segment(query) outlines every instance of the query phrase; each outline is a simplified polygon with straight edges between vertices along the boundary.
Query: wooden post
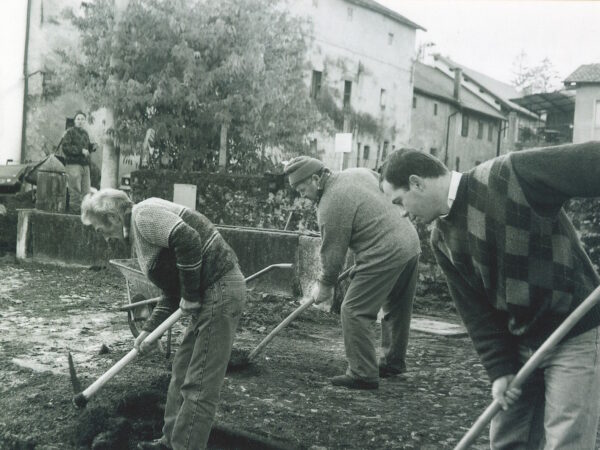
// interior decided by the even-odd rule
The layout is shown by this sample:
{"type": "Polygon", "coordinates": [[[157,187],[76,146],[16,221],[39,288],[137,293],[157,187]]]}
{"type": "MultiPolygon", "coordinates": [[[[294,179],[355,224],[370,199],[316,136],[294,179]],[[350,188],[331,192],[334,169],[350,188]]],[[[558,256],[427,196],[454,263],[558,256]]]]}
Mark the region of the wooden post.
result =
{"type": "Polygon", "coordinates": [[[220,139],[219,162],[219,171],[223,172],[226,170],[227,160],[227,147],[228,125],[226,124],[222,124],[220,132],[220,139]]]}

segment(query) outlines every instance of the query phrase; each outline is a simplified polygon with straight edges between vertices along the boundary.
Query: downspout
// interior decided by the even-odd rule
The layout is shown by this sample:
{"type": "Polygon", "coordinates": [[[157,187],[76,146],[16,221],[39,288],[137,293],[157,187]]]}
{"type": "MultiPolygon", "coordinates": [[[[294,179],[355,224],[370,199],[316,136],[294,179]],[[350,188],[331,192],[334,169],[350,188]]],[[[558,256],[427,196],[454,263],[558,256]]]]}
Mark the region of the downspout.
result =
{"type": "Polygon", "coordinates": [[[32,0],[28,0],[27,5],[26,28],[25,42],[24,59],[23,69],[24,87],[23,109],[22,118],[21,152],[19,163],[21,163],[25,154],[26,144],[27,109],[28,89],[28,54],[29,42],[30,26],[31,6],[32,0]]]}
{"type": "Polygon", "coordinates": [[[501,146],[501,138],[502,134],[507,127],[508,127],[508,121],[506,121],[507,124],[504,126],[502,126],[502,120],[500,120],[499,123],[498,131],[497,148],[496,157],[500,156],[501,146]]]}
{"type": "Polygon", "coordinates": [[[450,126],[450,121],[453,116],[457,114],[458,114],[458,110],[448,116],[447,123],[447,130],[445,148],[444,163],[447,167],[448,161],[449,140],[450,126]]]}

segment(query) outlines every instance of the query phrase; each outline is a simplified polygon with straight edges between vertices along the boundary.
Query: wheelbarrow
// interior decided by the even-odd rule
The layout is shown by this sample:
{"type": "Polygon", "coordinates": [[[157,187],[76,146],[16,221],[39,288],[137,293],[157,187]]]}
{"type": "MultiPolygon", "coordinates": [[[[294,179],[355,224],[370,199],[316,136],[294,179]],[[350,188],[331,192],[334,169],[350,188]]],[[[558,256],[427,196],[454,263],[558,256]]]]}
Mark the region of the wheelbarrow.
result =
{"type": "MultiPolygon", "coordinates": [[[[129,304],[120,309],[128,312],[128,320],[132,333],[137,337],[140,332],[138,324],[147,319],[160,297],[156,297],[132,302],[135,298],[143,298],[145,294],[150,296],[160,292],[142,273],[135,259],[127,259],[125,260],[111,260],[110,263],[118,267],[126,280],[129,304]]],[[[68,354],[68,362],[71,381],[75,394],[72,402],[79,408],[85,407],[89,398],[93,395],[122,369],[126,365],[137,356],[138,350],[134,348],[87,388],[81,392],[81,386],[75,368],[71,353],[68,354]]],[[[177,310],[153,331],[148,335],[144,341],[150,343],[158,340],[163,333],[168,332],[170,337],[171,326],[175,324],[181,316],[181,310],[177,310]]],[[[273,269],[279,268],[288,269],[294,268],[292,263],[281,263],[271,265],[245,278],[246,283],[273,269]]],[[[170,351],[170,339],[168,353],[170,351]]]]}
{"type": "MultiPolygon", "coordinates": [[[[150,316],[154,307],[159,302],[161,291],[154,284],[150,282],[142,272],[138,264],[137,259],[115,259],[108,262],[118,268],[125,278],[128,300],[128,304],[121,307],[119,310],[127,313],[127,318],[129,327],[134,337],[136,337],[140,334],[142,325],[150,316]]],[[[246,283],[262,275],[271,270],[279,268],[291,268],[293,264],[285,263],[281,263],[268,266],[252,275],[246,278],[246,283]]],[[[167,349],[162,348],[160,340],[157,342],[162,351],[166,353],[166,358],[170,357],[171,349],[171,328],[169,328],[167,334],[167,349]]]]}

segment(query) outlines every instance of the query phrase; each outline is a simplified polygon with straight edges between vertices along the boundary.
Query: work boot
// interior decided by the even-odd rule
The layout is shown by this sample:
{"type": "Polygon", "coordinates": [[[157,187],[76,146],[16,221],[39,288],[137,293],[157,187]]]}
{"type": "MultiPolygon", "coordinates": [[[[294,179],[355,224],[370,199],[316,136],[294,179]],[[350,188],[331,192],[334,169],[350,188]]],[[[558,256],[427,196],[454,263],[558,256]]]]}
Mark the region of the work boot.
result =
{"type": "Polygon", "coordinates": [[[379,377],[382,378],[387,378],[396,376],[402,374],[406,372],[406,368],[397,368],[386,365],[381,364],[380,366],[379,364],[379,377]]]}
{"type": "Polygon", "coordinates": [[[374,389],[378,389],[379,384],[378,381],[367,381],[345,375],[334,376],[331,380],[332,385],[345,387],[351,389],[370,390],[374,389]]]}
{"type": "Polygon", "coordinates": [[[166,446],[161,439],[156,439],[152,441],[143,441],[138,443],[137,448],[139,450],[170,450],[170,447],[166,446]]]}

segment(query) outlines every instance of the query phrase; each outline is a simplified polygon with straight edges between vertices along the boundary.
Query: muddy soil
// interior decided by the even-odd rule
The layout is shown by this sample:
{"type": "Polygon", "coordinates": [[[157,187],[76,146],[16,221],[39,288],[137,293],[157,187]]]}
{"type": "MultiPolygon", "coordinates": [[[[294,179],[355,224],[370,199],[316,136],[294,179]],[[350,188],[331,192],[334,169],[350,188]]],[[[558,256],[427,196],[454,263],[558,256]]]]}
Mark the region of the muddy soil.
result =
{"type": "MultiPolygon", "coordinates": [[[[452,448],[489,403],[489,384],[469,340],[412,332],[408,358],[409,368],[405,375],[381,381],[378,391],[352,391],[331,386],[327,379],[344,371],[345,361],[338,315],[311,308],[285,329],[248,368],[227,374],[209,448],[399,449],[404,448],[452,448]]],[[[85,388],[132,348],[133,339],[124,313],[116,309],[127,301],[124,279],[115,269],[90,270],[17,263],[11,256],[0,259],[0,449],[134,449],[136,441],[159,437],[170,362],[159,349],[131,363],[91,399],[84,410],[76,410],[72,404],[73,392],[68,373],[67,352],[71,350],[81,383],[85,388]]],[[[250,350],[299,304],[293,300],[252,293],[234,346],[239,353],[250,350]]],[[[452,322],[459,322],[443,288],[428,286],[417,300],[414,314],[436,315],[452,322]]],[[[173,335],[173,351],[183,328],[178,324],[173,335]]],[[[487,436],[480,436],[477,448],[487,448],[487,436]]]]}

